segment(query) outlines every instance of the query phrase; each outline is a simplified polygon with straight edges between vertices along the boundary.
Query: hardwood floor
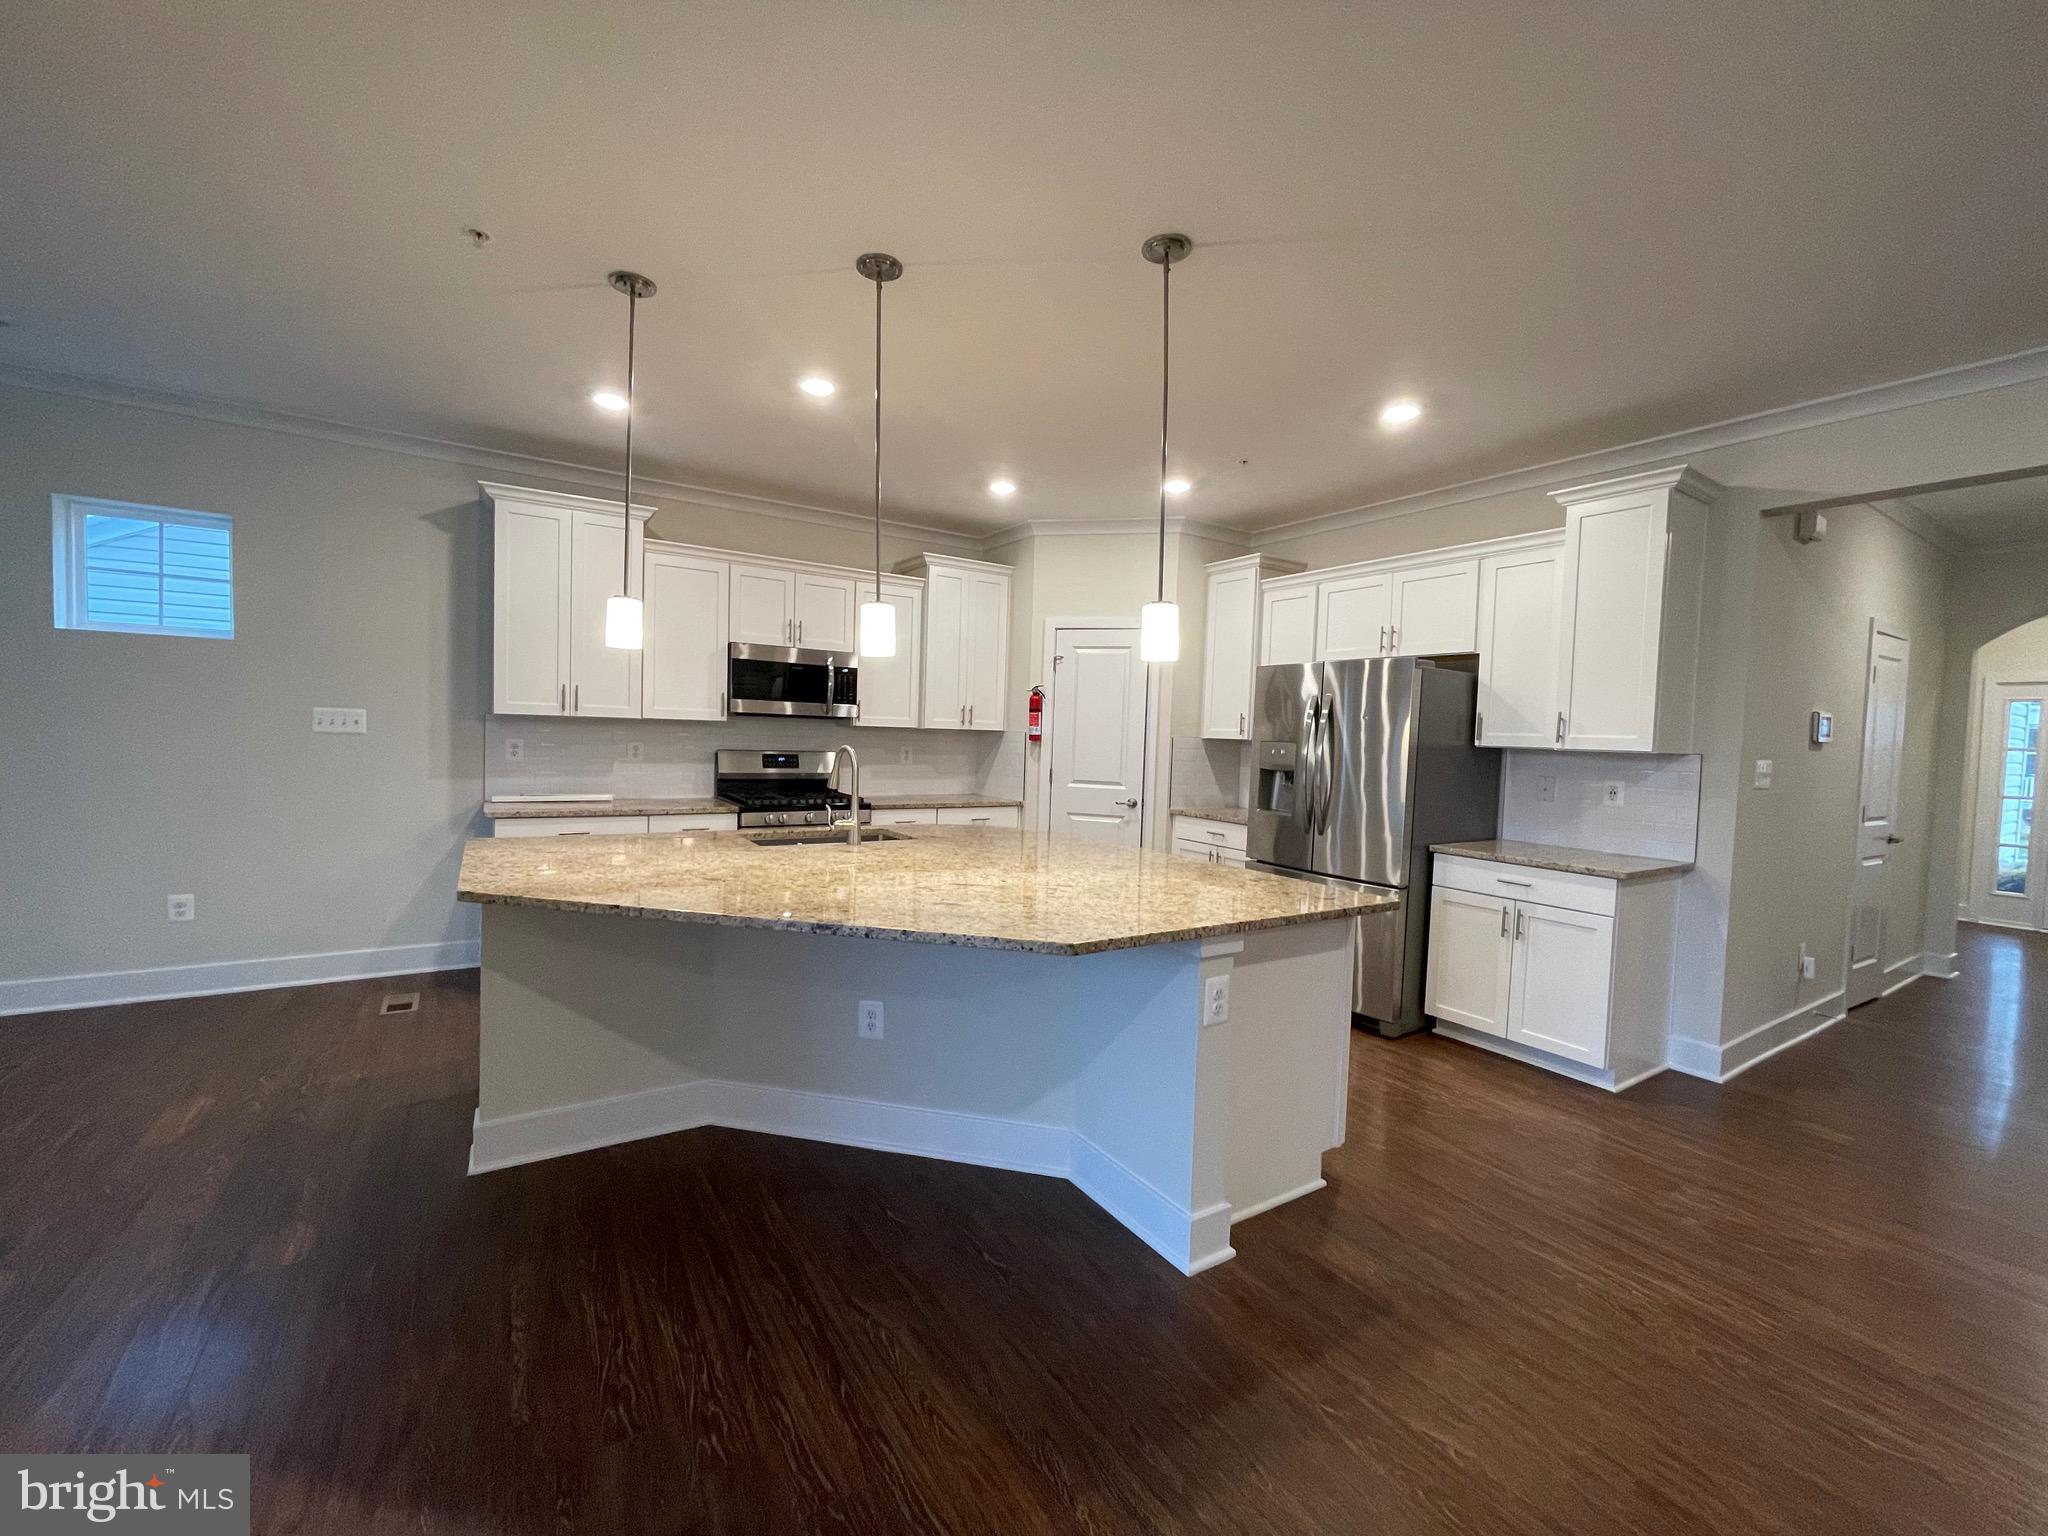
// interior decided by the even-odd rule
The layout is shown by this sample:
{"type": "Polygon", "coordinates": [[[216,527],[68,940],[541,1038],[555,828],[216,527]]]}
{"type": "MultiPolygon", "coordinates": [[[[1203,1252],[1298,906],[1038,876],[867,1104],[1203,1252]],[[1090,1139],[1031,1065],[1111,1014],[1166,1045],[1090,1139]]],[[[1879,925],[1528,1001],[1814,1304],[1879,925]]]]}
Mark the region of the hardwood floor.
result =
{"type": "Polygon", "coordinates": [[[1064,1182],[736,1133],[705,1130],[472,1179],[463,1176],[476,1074],[474,978],[430,977],[0,1020],[0,1445],[11,1450],[249,1450],[259,1532],[754,1531],[2005,1532],[2048,1526],[2048,940],[1966,928],[1960,980],[1920,982],[1721,1088],[1667,1074],[1620,1100],[1433,1037],[1355,1040],[1349,1144],[1329,1159],[1330,1190],[1241,1226],[1237,1261],[1187,1282],[1064,1182]],[[421,1013],[379,1018],[380,995],[417,986],[421,1013]]]}

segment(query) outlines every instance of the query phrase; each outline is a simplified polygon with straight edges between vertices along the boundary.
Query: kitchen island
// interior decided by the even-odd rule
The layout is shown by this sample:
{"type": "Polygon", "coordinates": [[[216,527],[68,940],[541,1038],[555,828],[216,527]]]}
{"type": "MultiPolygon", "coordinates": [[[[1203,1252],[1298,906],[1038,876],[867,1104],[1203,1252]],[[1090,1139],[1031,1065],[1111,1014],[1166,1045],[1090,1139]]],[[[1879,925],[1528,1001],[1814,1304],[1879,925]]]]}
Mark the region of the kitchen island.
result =
{"type": "Polygon", "coordinates": [[[858,848],[801,834],[712,833],[472,842],[465,849],[458,895],[483,906],[480,1081],[471,1163],[473,1173],[711,1124],[1064,1176],[1186,1274],[1232,1257],[1231,1224],[1322,1187],[1321,1153],[1343,1141],[1349,1041],[1353,918],[1395,898],[1140,851],[1008,831],[936,827],[867,834],[858,848]],[[880,1038],[864,1035],[866,1004],[881,1004],[880,1038]]]}

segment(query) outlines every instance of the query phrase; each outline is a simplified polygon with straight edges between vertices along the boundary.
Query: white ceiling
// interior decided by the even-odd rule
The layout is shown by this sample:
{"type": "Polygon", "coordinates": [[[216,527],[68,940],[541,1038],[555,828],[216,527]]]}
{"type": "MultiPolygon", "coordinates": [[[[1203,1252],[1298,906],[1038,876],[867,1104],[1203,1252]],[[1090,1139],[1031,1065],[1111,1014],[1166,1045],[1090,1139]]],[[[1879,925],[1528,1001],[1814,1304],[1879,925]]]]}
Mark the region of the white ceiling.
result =
{"type": "Polygon", "coordinates": [[[2038,543],[2048,539],[2048,468],[2032,476],[1942,490],[1919,491],[1898,499],[1932,522],[1955,543],[1964,547],[1985,548],[2038,543]]]}
{"type": "Polygon", "coordinates": [[[1917,0],[1761,0],[1705,7],[1477,0],[1467,5],[866,3],[358,0],[315,7],[246,0],[71,0],[6,8],[0,40],[0,360],[583,463],[617,464],[620,424],[586,399],[622,374],[624,301],[602,284],[608,268],[636,266],[661,282],[642,324],[642,470],[668,478],[858,510],[867,502],[869,291],[850,269],[862,250],[893,251],[909,271],[889,292],[887,505],[892,515],[968,527],[1039,517],[1145,516],[1156,485],[1158,272],[1137,255],[1145,235],[1181,228],[1198,248],[1176,277],[1176,463],[1196,484],[1175,511],[1249,527],[1333,510],[2048,343],[2048,9],[2035,0],[1940,6],[1917,0]],[[1426,401],[1425,421],[1401,436],[1374,425],[1378,405],[1401,392],[1426,401]],[[814,369],[843,385],[822,405],[792,387],[814,369]],[[1000,472],[1024,487],[1008,504],[983,489],[1000,472]],[[496,236],[480,253],[459,237],[473,223],[496,236]]]}

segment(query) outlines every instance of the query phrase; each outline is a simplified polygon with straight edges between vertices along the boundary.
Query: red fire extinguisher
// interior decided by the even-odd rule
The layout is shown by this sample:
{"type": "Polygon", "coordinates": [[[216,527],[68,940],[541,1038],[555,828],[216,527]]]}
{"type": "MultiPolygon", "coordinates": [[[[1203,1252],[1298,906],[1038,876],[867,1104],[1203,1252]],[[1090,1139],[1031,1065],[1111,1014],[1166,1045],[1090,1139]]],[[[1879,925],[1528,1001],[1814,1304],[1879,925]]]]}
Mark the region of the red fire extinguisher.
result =
{"type": "Polygon", "coordinates": [[[1028,741],[1036,743],[1042,741],[1043,721],[1043,713],[1045,694],[1042,687],[1034,686],[1030,692],[1028,703],[1027,736],[1028,741]]]}

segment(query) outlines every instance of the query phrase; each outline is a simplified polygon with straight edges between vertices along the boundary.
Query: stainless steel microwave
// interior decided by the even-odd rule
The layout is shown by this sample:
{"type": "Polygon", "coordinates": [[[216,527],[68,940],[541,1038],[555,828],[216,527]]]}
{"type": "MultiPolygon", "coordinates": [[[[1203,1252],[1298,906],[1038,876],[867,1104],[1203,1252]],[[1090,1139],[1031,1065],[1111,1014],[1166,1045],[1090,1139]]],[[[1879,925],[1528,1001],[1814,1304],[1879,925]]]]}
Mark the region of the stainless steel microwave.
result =
{"type": "Polygon", "coordinates": [[[735,642],[729,642],[728,679],[728,712],[732,714],[814,716],[853,718],[858,716],[857,657],[851,653],[735,642]]]}

